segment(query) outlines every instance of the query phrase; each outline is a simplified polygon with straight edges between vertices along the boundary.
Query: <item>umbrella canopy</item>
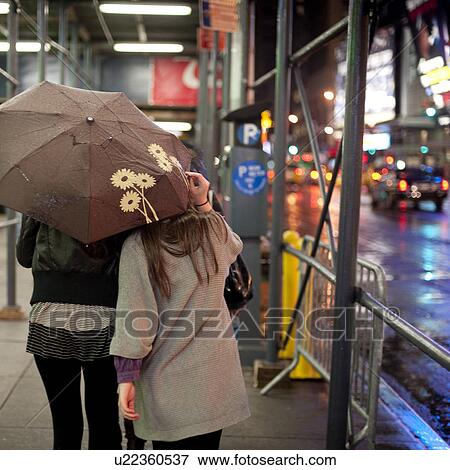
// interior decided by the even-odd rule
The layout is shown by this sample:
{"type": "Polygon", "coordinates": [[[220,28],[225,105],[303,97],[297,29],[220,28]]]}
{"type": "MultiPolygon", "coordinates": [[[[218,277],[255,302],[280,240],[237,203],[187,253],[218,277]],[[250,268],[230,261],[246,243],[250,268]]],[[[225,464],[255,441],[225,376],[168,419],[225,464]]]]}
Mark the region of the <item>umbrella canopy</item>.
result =
{"type": "Polygon", "coordinates": [[[188,187],[184,171],[188,170],[191,154],[175,136],[161,129],[153,123],[122,93],[91,91],[64,86],[44,81],[0,105],[0,203],[54,227],[87,244],[129,229],[182,213],[188,206],[188,187]]]}

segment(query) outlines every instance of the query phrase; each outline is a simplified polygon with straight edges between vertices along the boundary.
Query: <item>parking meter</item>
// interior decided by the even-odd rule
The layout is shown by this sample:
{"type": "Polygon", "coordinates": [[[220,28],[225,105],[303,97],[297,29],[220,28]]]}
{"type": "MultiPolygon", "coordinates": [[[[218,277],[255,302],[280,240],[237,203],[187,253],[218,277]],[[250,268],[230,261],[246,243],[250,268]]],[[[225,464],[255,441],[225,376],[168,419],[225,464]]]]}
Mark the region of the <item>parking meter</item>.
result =
{"type": "Polygon", "coordinates": [[[262,336],[259,328],[260,322],[260,299],[261,267],[260,238],[267,232],[267,191],[268,183],[266,165],[266,156],[262,149],[260,115],[263,109],[268,108],[260,105],[251,105],[237,110],[227,115],[225,119],[234,123],[234,144],[231,148],[229,156],[230,173],[231,179],[229,208],[230,222],[235,232],[239,234],[244,243],[243,257],[252,275],[254,296],[247,306],[247,311],[241,312],[240,317],[242,327],[239,334],[239,340],[242,362],[247,365],[252,364],[254,359],[262,357],[263,353],[261,342],[256,340],[262,336]]]}

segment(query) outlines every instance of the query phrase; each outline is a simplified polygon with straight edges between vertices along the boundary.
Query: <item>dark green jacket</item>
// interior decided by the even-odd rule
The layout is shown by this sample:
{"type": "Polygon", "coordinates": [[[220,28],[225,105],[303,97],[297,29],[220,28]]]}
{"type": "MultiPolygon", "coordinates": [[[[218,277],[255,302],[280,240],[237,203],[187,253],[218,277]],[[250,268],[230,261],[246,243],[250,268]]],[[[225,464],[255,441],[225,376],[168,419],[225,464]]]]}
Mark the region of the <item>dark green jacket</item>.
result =
{"type": "Polygon", "coordinates": [[[42,302],[67,303],[116,307],[118,284],[118,271],[121,248],[127,234],[121,234],[87,245],[76,240],[56,229],[23,215],[21,229],[16,249],[17,259],[22,266],[33,269],[34,286],[31,303],[42,302]]]}

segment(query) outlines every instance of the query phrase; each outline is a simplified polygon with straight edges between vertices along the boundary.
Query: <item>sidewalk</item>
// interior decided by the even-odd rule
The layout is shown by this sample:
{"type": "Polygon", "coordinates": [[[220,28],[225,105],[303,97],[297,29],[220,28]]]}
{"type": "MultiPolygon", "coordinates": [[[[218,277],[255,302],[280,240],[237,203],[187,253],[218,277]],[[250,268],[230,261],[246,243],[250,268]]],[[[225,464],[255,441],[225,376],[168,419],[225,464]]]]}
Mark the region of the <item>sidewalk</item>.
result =
{"type": "MultiPolygon", "coordinates": [[[[259,390],[252,387],[252,370],[244,369],[250,401],[252,414],[251,419],[225,430],[222,440],[221,449],[325,449],[325,443],[327,408],[327,385],[319,381],[294,382],[289,388],[282,388],[271,391],[268,396],[263,397],[259,394],[259,390]]],[[[51,418],[46,399],[44,390],[32,357],[24,351],[27,332],[27,321],[12,321],[2,320],[0,327],[0,449],[50,449],[52,445],[51,418]]],[[[413,449],[422,448],[420,442],[405,429],[385,408],[381,407],[379,414],[377,447],[392,449],[413,449]]],[[[27,310],[32,284],[30,271],[19,267],[17,271],[18,290],[18,303],[27,310]]],[[[5,305],[5,231],[0,231],[0,306],[5,305]]]]}

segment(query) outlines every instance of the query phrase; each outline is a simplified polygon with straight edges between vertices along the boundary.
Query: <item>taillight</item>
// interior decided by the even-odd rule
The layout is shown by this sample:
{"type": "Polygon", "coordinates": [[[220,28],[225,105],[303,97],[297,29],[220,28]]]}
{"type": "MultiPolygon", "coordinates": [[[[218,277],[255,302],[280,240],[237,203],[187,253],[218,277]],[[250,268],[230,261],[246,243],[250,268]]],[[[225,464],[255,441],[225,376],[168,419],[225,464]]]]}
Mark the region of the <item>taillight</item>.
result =
{"type": "Polygon", "coordinates": [[[402,192],[406,192],[408,188],[408,184],[407,181],[402,179],[398,183],[398,190],[402,192]]]}
{"type": "Polygon", "coordinates": [[[441,182],[441,190],[444,191],[448,191],[449,187],[449,181],[444,179],[441,182]]]}

